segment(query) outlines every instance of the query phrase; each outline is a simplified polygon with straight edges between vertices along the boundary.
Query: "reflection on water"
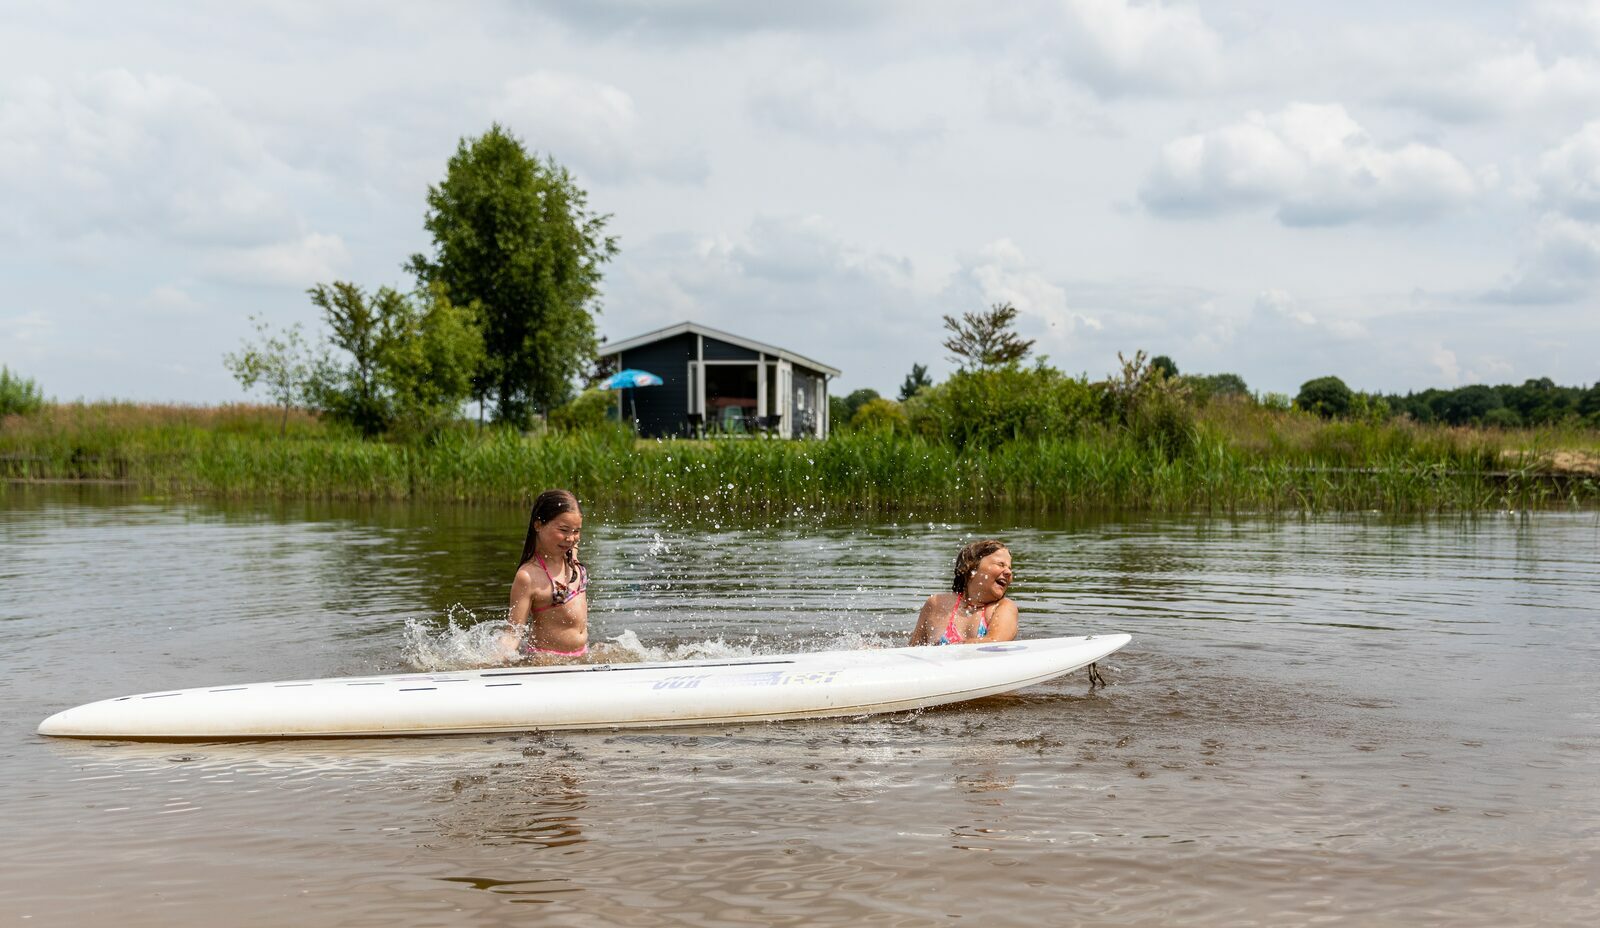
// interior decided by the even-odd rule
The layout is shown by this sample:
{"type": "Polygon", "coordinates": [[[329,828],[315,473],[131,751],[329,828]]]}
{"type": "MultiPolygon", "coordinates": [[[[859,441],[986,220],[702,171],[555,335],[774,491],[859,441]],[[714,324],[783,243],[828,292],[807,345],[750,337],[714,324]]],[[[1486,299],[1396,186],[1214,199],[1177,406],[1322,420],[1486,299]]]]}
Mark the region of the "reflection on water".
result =
{"type": "Polygon", "coordinates": [[[1093,690],[1082,673],[1005,696],[896,716],[645,732],[175,745],[48,741],[31,732],[45,714],[90,699],[160,687],[465,666],[478,658],[479,624],[499,621],[525,513],[460,507],[171,504],[104,490],[0,488],[0,807],[10,839],[0,851],[2,909],[36,924],[380,925],[510,921],[501,906],[534,904],[542,925],[771,925],[1118,924],[1580,925],[1600,917],[1600,622],[1600,522],[1593,513],[1468,518],[999,519],[983,526],[790,517],[751,525],[647,513],[590,513],[595,636],[648,659],[899,643],[961,540],[995,533],[1013,544],[1025,635],[1131,631],[1135,643],[1100,666],[1112,685],[1093,690]]]}

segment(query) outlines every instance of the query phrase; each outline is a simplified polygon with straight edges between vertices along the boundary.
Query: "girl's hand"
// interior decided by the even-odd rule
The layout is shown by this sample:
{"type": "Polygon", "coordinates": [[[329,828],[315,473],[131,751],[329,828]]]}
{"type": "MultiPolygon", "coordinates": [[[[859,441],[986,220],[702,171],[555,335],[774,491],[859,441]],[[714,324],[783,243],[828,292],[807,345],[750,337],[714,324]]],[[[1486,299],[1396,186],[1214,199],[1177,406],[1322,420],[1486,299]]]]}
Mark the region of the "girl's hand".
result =
{"type": "Polygon", "coordinates": [[[514,661],[520,657],[520,647],[523,633],[516,627],[511,627],[503,630],[496,636],[496,650],[500,659],[505,662],[514,661]]]}
{"type": "Polygon", "coordinates": [[[578,563],[578,546],[574,545],[573,547],[568,549],[565,556],[566,562],[570,565],[578,563]]]}

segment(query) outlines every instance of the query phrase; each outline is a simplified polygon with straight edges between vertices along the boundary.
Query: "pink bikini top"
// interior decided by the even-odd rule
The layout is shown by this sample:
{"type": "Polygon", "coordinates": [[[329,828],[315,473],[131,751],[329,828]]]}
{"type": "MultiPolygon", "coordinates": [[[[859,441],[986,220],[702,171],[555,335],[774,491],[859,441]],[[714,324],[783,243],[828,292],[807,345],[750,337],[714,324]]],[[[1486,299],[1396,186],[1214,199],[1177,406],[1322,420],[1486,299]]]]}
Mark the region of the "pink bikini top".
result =
{"type": "MultiPolygon", "coordinates": [[[[963,600],[964,594],[958,594],[957,599],[953,607],[944,633],[936,644],[942,645],[963,643],[964,639],[956,625],[956,616],[963,600]]],[[[986,637],[988,629],[987,622],[987,614],[992,603],[983,607],[980,613],[980,622],[974,637],[979,638],[986,637]]]]}
{"type": "Polygon", "coordinates": [[[537,562],[552,584],[552,603],[547,606],[532,609],[533,614],[558,607],[574,600],[586,592],[588,578],[586,568],[580,563],[575,563],[578,584],[576,589],[569,589],[568,584],[562,581],[557,581],[550,572],[542,555],[536,555],[537,562]]]}

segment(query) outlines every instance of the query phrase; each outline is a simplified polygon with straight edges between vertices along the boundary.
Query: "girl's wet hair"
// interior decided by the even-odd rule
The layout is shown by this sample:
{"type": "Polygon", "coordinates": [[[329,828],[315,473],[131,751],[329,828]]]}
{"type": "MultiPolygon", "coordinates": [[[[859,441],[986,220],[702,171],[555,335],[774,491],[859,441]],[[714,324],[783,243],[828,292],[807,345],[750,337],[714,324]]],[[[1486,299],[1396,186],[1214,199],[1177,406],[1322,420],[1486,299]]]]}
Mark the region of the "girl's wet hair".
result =
{"type": "Polygon", "coordinates": [[[982,559],[999,550],[1007,549],[1007,545],[1000,541],[992,539],[987,539],[968,544],[959,551],[955,559],[952,592],[964,593],[968,582],[976,572],[982,559]]]}
{"type": "Polygon", "coordinates": [[[532,559],[536,552],[538,527],[565,513],[571,512],[582,513],[577,499],[571,492],[560,489],[551,489],[543,492],[534,500],[531,510],[529,525],[519,567],[532,559]]]}

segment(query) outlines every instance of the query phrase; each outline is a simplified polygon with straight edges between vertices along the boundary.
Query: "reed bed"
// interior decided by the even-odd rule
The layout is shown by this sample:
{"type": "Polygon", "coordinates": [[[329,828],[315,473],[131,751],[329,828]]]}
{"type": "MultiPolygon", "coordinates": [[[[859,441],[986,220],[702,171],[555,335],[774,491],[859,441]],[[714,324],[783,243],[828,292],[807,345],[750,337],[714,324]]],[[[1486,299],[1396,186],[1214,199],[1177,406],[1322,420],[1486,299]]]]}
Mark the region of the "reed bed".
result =
{"type": "Polygon", "coordinates": [[[1600,461],[1600,436],[1582,430],[1502,432],[1422,427],[1401,423],[1329,423],[1251,408],[1207,412],[1191,449],[1172,459],[1113,428],[980,450],[890,434],[847,434],[822,441],[732,440],[640,440],[612,431],[530,437],[507,431],[468,427],[413,443],[366,440],[308,416],[266,407],[142,407],[129,404],[68,404],[0,422],[0,477],[29,480],[116,480],[171,494],[524,503],[546,486],[567,486],[586,500],[619,505],[643,504],[713,513],[816,507],[935,512],[967,511],[1006,506],[1055,511],[1115,508],[1156,511],[1415,511],[1582,507],[1600,504],[1600,474],[1551,472],[1554,455],[1600,461]]]}

